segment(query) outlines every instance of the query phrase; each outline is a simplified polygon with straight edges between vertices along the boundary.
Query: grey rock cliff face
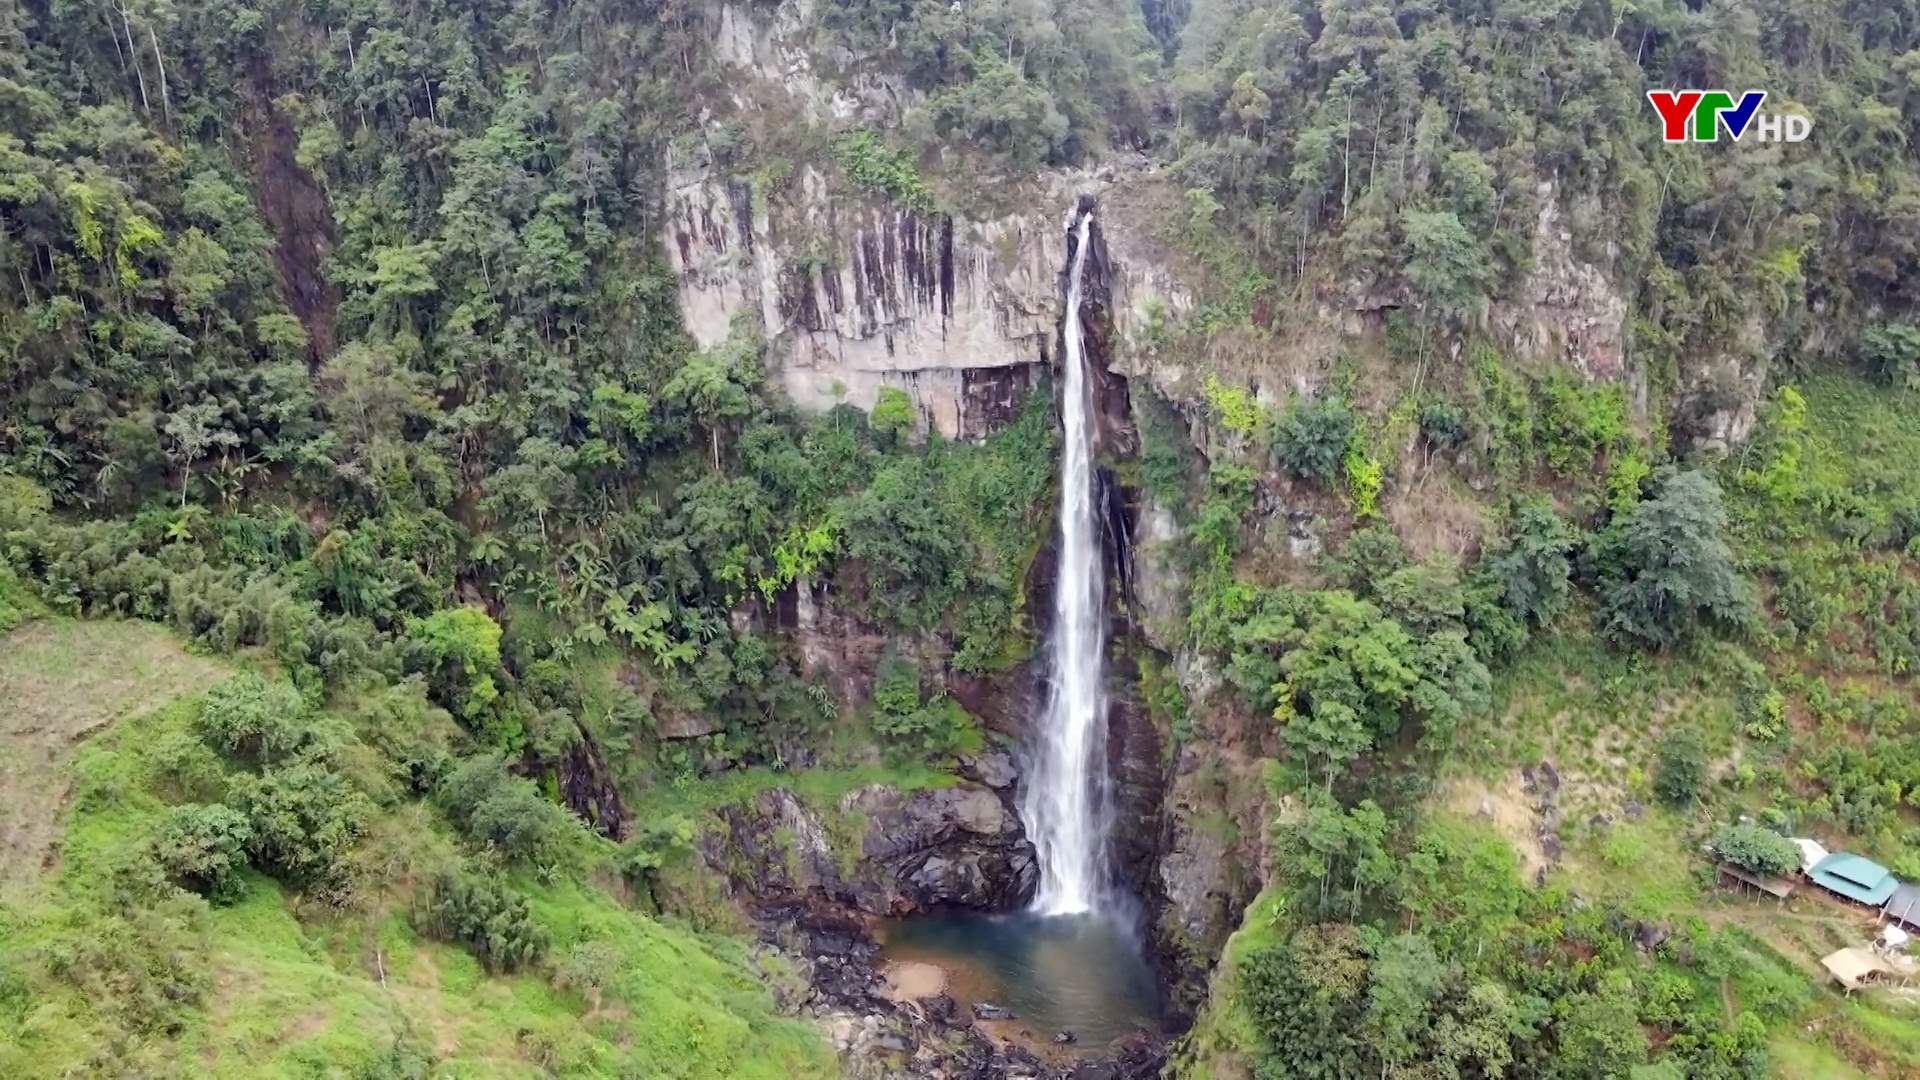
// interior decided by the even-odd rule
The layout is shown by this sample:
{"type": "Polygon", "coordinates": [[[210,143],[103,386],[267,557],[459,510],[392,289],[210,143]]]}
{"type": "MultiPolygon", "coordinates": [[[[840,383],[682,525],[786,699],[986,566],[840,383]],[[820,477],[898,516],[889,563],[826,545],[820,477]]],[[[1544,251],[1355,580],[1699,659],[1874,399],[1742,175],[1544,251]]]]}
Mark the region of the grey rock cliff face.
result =
{"type": "MultiPolygon", "coordinates": [[[[680,308],[688,330],[703,349],[722,343],[743,316],[757,323],[786,392],[801,407],[822,412],[841,402],[868,409],[886,385],[906,390],[919,411],[922,427],[953,437],[982,435],[1007,419],[1053,351],[1059,320],[1067,218],[1080,196],[1141,179],[1141,169],[1057,170],[1019,179],[1022,209],[1015,213],[967,216],[916,212],[872,193],[849,190],[828,165],[803,164],[777,193],[757,197],[745,176],[715,169],[703,148],[670,157],[662,238],[677,277],[680,308]]],[[[766,122],[812,129],[825,139],[854,125],[891,128],[917,100],[892,77],[871,74],[858,56],[814,56],[812,3],[789,0],[772,10],[720,4],[710,18],[717,54],[735,80],[725,111],[766,114],[766,122]]],[[[1192,307],[1191,296],[1151,261],[1123,261],[1116,269],[1116,329],[1127,335],[1156,311],[1176,315],[1192,307]]],[[[1151,231],[1153,224],[1102,217],[1117,254],[1145,249],[1125,238],[1151,231]]]]}

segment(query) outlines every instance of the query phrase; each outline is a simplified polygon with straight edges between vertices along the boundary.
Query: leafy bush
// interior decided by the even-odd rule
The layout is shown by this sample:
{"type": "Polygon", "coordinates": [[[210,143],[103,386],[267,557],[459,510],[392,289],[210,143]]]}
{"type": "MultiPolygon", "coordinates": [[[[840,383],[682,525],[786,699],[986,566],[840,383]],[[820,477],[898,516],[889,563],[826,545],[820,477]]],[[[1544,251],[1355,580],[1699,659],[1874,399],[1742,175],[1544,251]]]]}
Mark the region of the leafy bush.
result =
{"type": "Polygon", "coordinates": [[[202,739],[216,748],[256,765],[281,760],[298,751],[309,740],[308,707],[300,693],[289,684],[265,679],[255,673],[244,673],[221,681],[208,691],[196,724],[202,739]]]}
{"type": "Polygon", "coordinates": [[[1636,640],[1656,648],[1670,648],[1689,638],[1703,619],[1729,626],[1744,626],[1753,619],[1754,603],[1747,583],[1736,572],[1733,555],[1725,539],[1727,521],[1719,486],[1703,472],[1667,472],[1654,498],[1636,504],[1625,520],[1610,527],[1596,542],[1593,557],[1602,604],[1604,629],[1610,636],[1636,640]]]}
{"type": "Polygon", "coordinates": [[[373,808],[371,802],[341,775],[313,762],[306,761],[238,781],[232,802],[248,819],[253,834],[247,848],[257,865],[298,887],[338,887],[341,859],[361,834],[373,808]]]}
{"type": "Polygon", "coordinates": [[[1656,748],[1653,782],[1656,793],[1663,801],[1676,806],[1691,804],[1698,796],[1706,778],[1708,759],[1704,742],[1698,730],[1689,726],[1677,726],[1664,735],[1656,748]]]}
{"type": "Polygon", "coordinates": [[[439,796],[449,818],[467,839],[495,850],[510,860],[534,863],[550,860],[577,821],[569,810],[543,797],[536,785],[510,773],[503,758],[489,753],[470,758],[455,769],[441,785],[439,796]]]}
{"type": "Polygon", "coordinates": [[[955,701],[943,693],[929,702],[922,702],[919,671],[910,662],[894,654],[882,660],[875,679],[873,727],[897,746],[930,755],[942,755],[978,748],[979,736],[973,717],[955,701]]]}
{"type": "Polygon", "coordinates": [[[961,571],[965,548],[955,508],[942,502],[927,468],[917,457],[893,461],[879,472],[865,491],[845,501],[845,554],[864,566],[868,598],[881,614],[905,625],[929,625],[938,619],[961,571]]]}
{"type": "Polygon", "coordinates": [[[1860,358],[1880,382],[1901,389],[1920,389],[1920,328],[1907,321],[1880,322],[1863,333],[1859,345],[1860,358]]]}
{"type": "Polygon", "coordinates": [[[1755,873],[1770,876],[1786,876],[1800,869],[1802,858],[1801,849],[1789,839],[1775,832],[1758,826],[1737,825],[1723,828],[1714,835],[1710,842],[1712,848],[1721,859],[1755,873]]]}
{"type": "Polygon", "coordinates": [[[1484,563],[1489,577],[1498,584],[1503,601],[1517,618],[1542,627],[1551,625],[1566,609],[1570,597],[1571,553],[1576,539],[1572,529],[1545,500],[1529,500],[1518,507],[1508,536],[1484,563]]]}
{"type": "Polygon", "coordinates": [[[173,807],[162,830],[153,843],[152,854],[166,874],[179,885],[204,895],[216,904],[229,903],[244,895],[244,883],[239,874],[247,864],[246,850],[254,835],[248,817],[223,804],[191,804],[173,807]]]}
{"type": "Polygon", "coordinates": [[[26,620],[32,606],[24,584],[4,559],[0,556],[0,634],[4,634],[26,620]]]}
{"type": "Polygon", "coordinates": [[[407,625],[408,637],[422,646],[434,665],[428,674],[436,697],[451,711],[470,720],[478,719],[500,696],[493,676],[500,671],[500,626],[484,612],[471,606],[445,608],[407,625]]]}
{"type": "Polygon", "coordinates": [[[913,431],[916,421],[912,400],[906,392],[896,387],[886,386],[879,389],[875,405],[870,414],[869,423],[872,430],[880,435],[889,444],[898,443],[913,431]]]}
{"type": "Polygon", "coordinates": [[[1431,447],[1438,449],[1453,449],[1464,443],[1469,433],[1465,413],[1457,404],[1449,401],[1433,401],[1422,405],[1417,414],[1418,429],[1431,447]]]}
{"type": "Polygon", "coordinates": [[[426,891],[426,903],[415,919],[419,929],[430,937],[467,946],[491,973],[513,972],[539,961],[549,945],[546,933],[534,922],[526,898],[496,879],[463,872],[449,872],[438,875],[426,891]]]}
{"type": "Polygon", "coordinates": [[[1242,387],[1226,383],[1213,372],[1207,372],[1204,384],[1204,393],[1211,412],[1221,425],[1230,431],[1244,436],[1253,434],[1263,419],[1264,411],[1251,392],[1242,387]]]}
{"type": "Polygon", "coordinates": [[[1330,488],[1338,479],[1355,429],[1355,417],[1346,402],[1338,397],[1321,400],[1305,400],[1297,402],[1283,413],[1275,430],[1274,452],[1280,464],[1298,476],[1330,488]]]}
{"type": "Polygon", "coordinates": [[[951,697],[942,695],[923,706],[905,714],[877,713],[874,719],[874,729],[900,745],[915,748],[926,755],[939,756],[979,749],[980,737],[974,718],[951,697]]]}
{"type": "Polygon", "coordinates": [[[921,701],[920,674],[912,662],[896,654],[889,654],[883,658],[876,672],[873,693],[873,705],[879,712],[892,715],[904,715],[918,708],[921,701]]]}
{"type": "Polygon", "coordinates": [[[1239,1002],[1266,1039],[1258,1055],[1259,1075],[1347,1077],[1370,1074],[1359,1032],[1366,982],[1367,962],[1352,927],[1329,925],[1304,928],[1292,943],[1271,945],[1252,952],[1236,965],[1240,985],[1239,1002]]]}
{"type": "Polygon", "coordinates": [[[842,138],[835,148],[835,155],[852,180],[859,186],[883,193],[901,205],[922,212],[931,211],[934,206],[933,195],[908,153],[890,148],[877,133],[869,129],[859,129],[842,138]]]}

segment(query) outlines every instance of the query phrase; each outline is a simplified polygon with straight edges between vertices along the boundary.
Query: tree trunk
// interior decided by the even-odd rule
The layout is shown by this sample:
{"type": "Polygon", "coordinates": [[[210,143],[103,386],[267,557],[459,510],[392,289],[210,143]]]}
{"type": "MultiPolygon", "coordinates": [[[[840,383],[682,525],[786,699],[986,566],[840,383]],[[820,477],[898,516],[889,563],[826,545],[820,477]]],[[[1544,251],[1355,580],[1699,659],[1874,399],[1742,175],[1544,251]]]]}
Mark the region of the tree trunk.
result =
{"type": "Polygon", "coordinates": [[[143,72],[139,63],[126,7],[122,4],[118,10],[121,17],[129,54],[139,86],[143,111],[150,113],[150,106],[143,72]]]}
{"type": "Polygon", "coordinates": [[[153,25],[149,23],[149,31],[150,41],[155,54],[163,103],[163,119],[170,124],[170,101],[167,78],[164,66],[164,61],[153,25]]]}

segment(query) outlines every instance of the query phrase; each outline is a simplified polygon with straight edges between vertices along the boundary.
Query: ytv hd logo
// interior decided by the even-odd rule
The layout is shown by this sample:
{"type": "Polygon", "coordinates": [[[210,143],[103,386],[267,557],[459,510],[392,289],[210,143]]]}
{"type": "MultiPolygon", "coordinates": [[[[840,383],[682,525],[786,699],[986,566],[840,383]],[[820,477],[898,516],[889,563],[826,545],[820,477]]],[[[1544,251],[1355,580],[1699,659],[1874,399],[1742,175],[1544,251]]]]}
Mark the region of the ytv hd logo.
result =
{"type": "Polygon", "coordinates": [[[1648,97],[1661,118],[1664,126],[1663,139],[1667,142],[1716,142],[1721,125],[1736,142],[1749,132],[1760,142],[1802,142],[1809,136],[1813,124],[1809,118],[1795,114],[1759,115],[1758,110],[1767,97],[1767,91],[1747,91],[1737,100],[1728,92],[1716,90],[1648,91],[1648,97]]]}

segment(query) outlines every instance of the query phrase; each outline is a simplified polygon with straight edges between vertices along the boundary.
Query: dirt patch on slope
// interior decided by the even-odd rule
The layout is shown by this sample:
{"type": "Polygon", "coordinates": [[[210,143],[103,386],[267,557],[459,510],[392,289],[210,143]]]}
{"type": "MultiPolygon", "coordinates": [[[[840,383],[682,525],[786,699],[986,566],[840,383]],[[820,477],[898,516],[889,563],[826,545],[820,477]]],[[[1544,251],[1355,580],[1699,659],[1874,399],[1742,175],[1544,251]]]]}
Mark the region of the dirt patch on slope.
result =
{"type": "Polygon", "coordinates": [[[210,685],[226,673],[217,663],[190,655],[166,632],[149,624],[45,620],[26,625],[0,638],[0,889],[15,886],[30,879],[50,863],[67,790],[66,766],[80,741],[123,718],[149,712],[183,694],[210,685]]]}
{"type": "Polygon", "coordinates": [[[1512,843],[1520,859],[1522,879],[1530,880],[1542,870],[1551,866],[1551,861],[1540,840],[1540,819],[1517,773],[1504,774],[1500,786],[1491,787],[1477,778],[1464,778],[1451,783],[1445,799],[1445,806],[1463,817],[1489,821],[1495,829],[1512,843]]]}
{"type": "Polygon", "coordinates": [[[244,122],[250,136],[255,201],[275,238],[273,259],[282,294],[308,335],[308,365],[315,370],[336,351],[338,292],[325,274],[325,264],[335,248],[334,222],[325,192],[296,159],[298,139],[290,119],[275,106],[273,76],[265,59],[253,63],[248,75],[249,99],[244,122]]]}

